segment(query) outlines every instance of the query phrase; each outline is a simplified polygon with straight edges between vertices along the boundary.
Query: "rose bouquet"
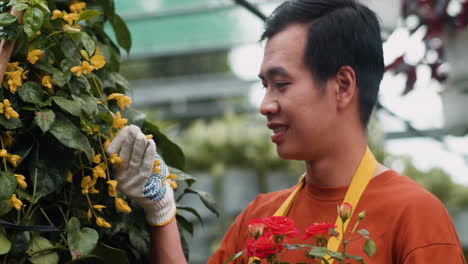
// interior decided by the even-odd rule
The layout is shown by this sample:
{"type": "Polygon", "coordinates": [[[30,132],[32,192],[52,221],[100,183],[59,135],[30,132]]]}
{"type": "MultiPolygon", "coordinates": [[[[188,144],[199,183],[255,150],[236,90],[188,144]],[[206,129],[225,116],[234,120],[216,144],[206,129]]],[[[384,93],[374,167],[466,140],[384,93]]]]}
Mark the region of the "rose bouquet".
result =
{"type": "Polygon", "coordinates": [[[331,223],[314,223],[307,228],[301,238],[304,242],[312,239],[314,245],[304,244],[289,244],[287,239],[299,236],[300,232],[292,219],[282,216],[272,216],[265,218],[261,218],[253,219],[246,223],[251,237],[247,241],[246,249],[235,254],[225,261],[225,264],[230,262],[238,258],[246,253],[249,258],[249,264],[259,264],[262,260],[266,260],[270,264],[280,264],[289,263],[281,260],[285,253],[290,250],[302,250],[305,254],[304,259],[327,264],[336,261],[341,264],[348,263],[348,260],[352,259],[360,263],[364,263],[362,256],[347,254],[347,247],[350,243],[359,239],[366,239],[363,250],[370,258],[374,255],[376,248],[375,244],[369,236],[369,232],[364,229],[357,230],[359,237],[354,238],[358,225],[365,217],[365,212],[359,213],[358,219],[350,232],[345,236],[344,224],[350,219],[352,208],[349,203],[344,203],[338,206],[338,213],[340,221],[343,223],[341,231],[344,237],[339,240],[342,244],[341,250],[333,251],[326,247],[330,238],[334,237],[338,239],[340,233],[334,229],[337,227],[331,223]]]}

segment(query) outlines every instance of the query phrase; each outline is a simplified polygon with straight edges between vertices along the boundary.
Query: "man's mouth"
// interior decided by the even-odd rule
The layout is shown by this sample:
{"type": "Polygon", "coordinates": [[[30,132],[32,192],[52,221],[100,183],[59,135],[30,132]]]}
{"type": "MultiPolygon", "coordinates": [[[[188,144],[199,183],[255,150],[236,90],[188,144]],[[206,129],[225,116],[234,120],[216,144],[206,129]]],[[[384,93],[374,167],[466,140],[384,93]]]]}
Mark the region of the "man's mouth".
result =
{"type": "Polygon", "coordinates": [[[284,137],[287,132],[288,128],[288,126],[279,124],[269,123],[268,126],[273,132],[272,136],[271,137],[272,142],[277,143],[278,143],[283,140],[284,137]]]}

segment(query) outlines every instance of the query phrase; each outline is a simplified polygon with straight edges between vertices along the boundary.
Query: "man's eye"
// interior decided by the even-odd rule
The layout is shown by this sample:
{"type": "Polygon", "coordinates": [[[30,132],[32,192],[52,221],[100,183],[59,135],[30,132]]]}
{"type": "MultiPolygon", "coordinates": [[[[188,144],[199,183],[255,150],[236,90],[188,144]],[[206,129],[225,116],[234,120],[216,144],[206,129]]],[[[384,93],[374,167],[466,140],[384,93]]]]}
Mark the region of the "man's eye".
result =
{"type": "Polygon", "coordinates": [[[278,82],[280,83],[275,83],[275,87],[279,88],[283,88],[288,85],[290,84],[286,82],[278,82]]]}

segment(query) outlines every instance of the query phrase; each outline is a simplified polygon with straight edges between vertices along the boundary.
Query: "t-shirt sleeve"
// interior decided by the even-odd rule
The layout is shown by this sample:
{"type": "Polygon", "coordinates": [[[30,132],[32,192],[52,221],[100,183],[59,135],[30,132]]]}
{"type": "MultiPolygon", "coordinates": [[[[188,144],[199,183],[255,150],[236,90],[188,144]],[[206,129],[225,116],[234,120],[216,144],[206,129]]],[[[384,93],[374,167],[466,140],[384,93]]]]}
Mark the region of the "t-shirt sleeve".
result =
{"type": "Polygon", "coordinates": [[[398,263],[410,264],[443,263],[465,263],[460,242],[450,216],[441,201],[427,191],[412,196],[410,202],[401,205],[404,209],[398,223],[398,227],[394,241],[398,263]]]}
{"type": "Polygon", "coordinates": [[[405,259],[403,264],[415,264],[438,263],[464,264],[465,264],[464,256],[463,256],[459,246],[456,244],[432,244],[427,246],[418,248],[413,250],[405,259]]]}

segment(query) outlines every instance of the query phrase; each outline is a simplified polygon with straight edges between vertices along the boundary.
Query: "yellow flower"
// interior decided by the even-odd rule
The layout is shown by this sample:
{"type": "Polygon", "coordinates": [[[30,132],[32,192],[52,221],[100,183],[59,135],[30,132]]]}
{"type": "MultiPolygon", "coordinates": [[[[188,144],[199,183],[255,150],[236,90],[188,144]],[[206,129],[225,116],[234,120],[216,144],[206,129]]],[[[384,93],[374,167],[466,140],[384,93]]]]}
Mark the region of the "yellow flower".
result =
{"type": "Polygon", "coordinates": [[[19,118],[19,114],[11,107],[11,104],[8,99],[4,99],[3,102],[2,106],[0,108],[2,108],[2,111],[7,119],[10,119],[11,117],[15,118],[19,118]]]}
{"type": "Polygon", "coordinates": [[[151,134],[147,135],[146,136],[147,139],[152,139],[153,137],[153,135],[151,134]]]}
{"type": "Polygon", "coordinates": [[[53,95],[54,94],[55,94],[53,87],[54,81],[49,75],[44,75],[41,81],[42,85],[42,86],[46,87],[48,93],[53,95]]]}
{"type": "Polygon", "coordinates": [[[173,189],[177,189],[178,185],[177,186],[177,182],[173,181],[170,182],[170,187],[173,189]]]}
{"type": "Polygon", "coordinates": [[[155,159],[154,164],[154,166],[160,166],[161,164],[160,160],[159,159],[155,159]]]}
{"type": "Polygon", "coordinates": [[[154,174],[159,174],[160,172],[160,168],[158,166],[154,166],[153,171],[154,174]]]}
{"type": "Polygon", "coordinates": [[[8,155],[8,162],[14,167],[16,167],[18,164],[21,158],[19,155],[13,154],[15,155],[8,155]]]}
{"type": "Polygon", "coordinates": [[[89,193],[91,194],[95,194],[99,193],[99,190],[95,189],[95,187],[93,186],[89,189],[89,193]]]}
{"type": "Polygon", "coordinates": [[[82,189],[86,189],[90,188],[93,184],[91,183],[93,182],[91,177],[90,176],[86,176],[82,179],[81,183],[81,187],[82,189]]]}
{"type": "Polygon", "coordinates": [[[92,151],[93,159],[92,157],[93,162],[97,164],[101,163],[101,154],[97,154],[97,156],[94,152],[94,148],[92,151]]]}
{"type": "Polygon", "coordinates": [[[52,12],[53,16],[52,14],[51,20],[55,20],[55,19],[63,17],[63,13],[59,10],[55,10],[52,12]]]}
{"type": "Polygon", "coordinates": [[[113,93],[109,95],[107,99],[110,100],[116,100],[118,105],[121,110],[124,110],[126,106],[127,106],[132,103],[132,100],[127,96],[123,94],[117,93],[113,93]]]}
{"type": "Polygon", "coordinates": [[[92,213],[90,207],[87,212],[87,219],[89,223],[92,217],[92,213]]]}
{"type": "Polygon", "coordinates": [[[17,198],[16,195],[17,194],[12,194],[12,195],[9,200],[8,203],[9,205],[13,207],[17,210],[19,211],[23,205],[22,201],[17,198]]]}
{"type": "Polygon", "coordinates": [[[122,212],[126,213],[130,213],[132,211],[130,207],[128,205],[124,200],[120,198],[116,198],[115,201],[115,205],[116,209],[122,212]]]}
{"type": "Polygon", "coordinates": [[[108,188],[108,192],[109,196],[114,197],[116,197],[117,193],[116,187],[118,183],[116,180],[109,180],[108,182],[107,180],[108,188]]]}
{"type": "Polygon", "coordinates": [[[110,155],[108,159],[111,163],[117,166],[120,166],[122,162],[122,159],[117,155],[119,154],[114,153],[110,155]]]}
{"type": "Polygon", "coordinates": [[[75,66],[70,69],[71,72],[75,72],[79,78],[82,74],[87,74],[91,73],[94,69],[94,67],[90,65],[87,61],[82,61],[82,62],[81,66],[75,66]]]}
{"type": "Polygon", "coordinates": [[[16,178],[16,180],[18,184],[22,189],[26,189],[27,187],[27,183],[25,181],[25,176],[20,174],[14,174],[14,175],[16,178]]]}
{"type": "Polygon", "coordinates": [[[36,31],[35,34],[36,35],[38,36],[42,34],[42,32],[40,31],[36,31]]]}
{"type": "Polygon", "coordinates": [[[97,225],[101,227],[103,227],[110,228],[111,226],[106,220],[100,217],[97,217],[96,222],[97,225]]]}
{"type": "Polygon", "coordinates": [[[43,58],[44,53],[39,49],[35,49],[28,52],[27,59],[31,64],[35,64],[42,56],[43,58]]]}
{"type": "Polygon", "coordinates": [[[63,26],[63,30],[66,31],[80,32],[81,31],[80,28],[81,28],[79,24],[73,25],[71,26],[67,24],[64,24],[63,26]]]}
{"type": "Polygon", "coordinates": [[[17,70],[15,71],[6,71],[5,74],[5,79],[8,86],[8,90],[13,94],[15,94],[17,90],[17,87],[22,85],[22,80],[21,75],[22,77],[23,70],[17,70]]]}
{"type": "Polygon", "coordinates": [[[8,154],[7,150],[5,149],[1,149],[0,152],[0,157],[6,157],[8,154]]]}
{"type": "Polygon", "coordinates": [[[104,149],[108,149],[107,148],[109,145],[111,141],[110,139],[107,139],[103,144],[104,149]]]}
{"type": "MultiPolygon", "coordinates": [[[[13,139],[11,135],[12,134],[11,131],[6,131],[1,137],[3,141],[4,146],[5,148],[10,147],[13,143],[13,139]]],[[[0,114],[3,113],[3,103],[0,103],[1,108],[0,114]]]]}
{"type": "Polygon", "coordinates": [[[69,7],[71,12],[76,13],[81,13],[86,7],[86,3],[84,2],[78,2],[78,1],[70,5],[70,7],[69,7]]]}
{"type": "Polygon", "coordinates": [[[79,15],[75,13],[72,13],[68,14],[67,12],[63,11],[63,20],[65,20],[70,26],[75,24],[78,20],[79,19],[79,15]]]}
{"type": "Polygon", "coordinates": [[[105,60],[104,56],[100,55],[100,51],[98,45],[96,48],[95,55],[91,57],[90,61],[92,66],[96,69],[100,69],[100,68],[104,67],[105,63],[106,63],[105,60]]]}
{"type": "Polygon", "coordinates": [[[73,181],[73,175],[71,171],[68,171],[66,175],[66,180],[67,182],[72,183],[73,181]]]}
{"type": "Polygon", "coordinates": [[[113,127],[117,129],[123,128],[126,125],[128,121],[127,119],[121,117],[121,115],[119,111],[117,111],[114,118],[113,123],[113,127]]]}
{"type": "Polygon", "coordinates": [[[96,179],[100,177],[101,178],[106,178],[106,165],[103,163],[101,163],[97,165],[92,169],[93,173],[93,177],[96,179]]]}
{"type": "Polygon", "coordinates": [[[175,180],[177,177],[177,175],[175,174],[170,174],[166,177],[172,180],[175,180]]]}
{"type": "Polygon", "coordinates": [[[102,209],[107,207],[103,205],[93,205],[93,209],[94,207],[97,211],[102,212],[102,209]]]}

